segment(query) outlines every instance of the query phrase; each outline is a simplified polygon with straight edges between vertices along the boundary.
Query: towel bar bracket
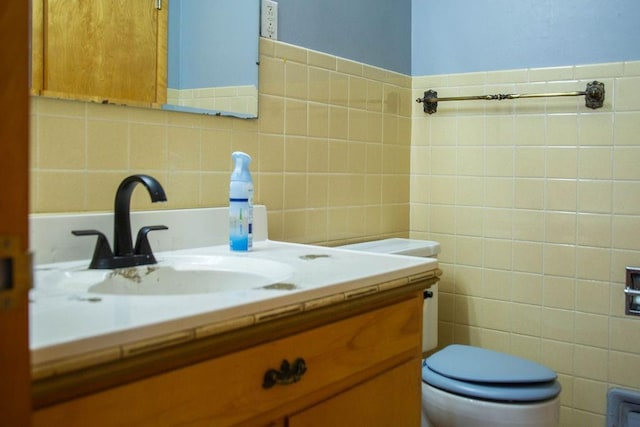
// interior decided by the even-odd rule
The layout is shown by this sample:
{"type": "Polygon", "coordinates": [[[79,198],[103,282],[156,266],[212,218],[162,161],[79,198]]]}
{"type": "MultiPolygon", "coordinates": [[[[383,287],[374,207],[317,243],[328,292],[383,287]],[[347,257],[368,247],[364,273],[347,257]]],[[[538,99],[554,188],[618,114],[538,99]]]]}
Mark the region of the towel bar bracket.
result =
{"type": "Polygon", "coordinates": [[[594,109],[601,108],[603,105],[605,96],[605,92],[604,83],[596,81],[588,82],[585,92],[585,105],[589,108],[594,109]]]}
{"type": "Polygon", "coordinates": [[[605,90],[604,83],[596,81],[588,82],[585,91],[548,93],[528,94],[503,94],[453,97],[444,97],[438,98],[437,91],[430,89],[424,92],[424,97],[416,99],[416,102],[423,103],[423,112],[430,114],[437,112],[438,102],[443,101],[487,100],[498,100],[528,98],[553,97],[580,96],[585,96],[585,106],[592,109],[602,108],[605,97],[605,90]]]}

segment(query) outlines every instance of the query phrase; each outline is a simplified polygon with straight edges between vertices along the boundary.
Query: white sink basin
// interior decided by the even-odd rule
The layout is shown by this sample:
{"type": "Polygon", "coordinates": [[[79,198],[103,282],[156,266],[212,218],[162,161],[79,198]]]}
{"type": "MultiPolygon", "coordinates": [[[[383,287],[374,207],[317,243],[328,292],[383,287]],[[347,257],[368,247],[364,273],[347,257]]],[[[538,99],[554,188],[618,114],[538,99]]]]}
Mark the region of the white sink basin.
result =
{"type": "Polygon", "coordinates": [[[158,258],[158,264],[110,270],[71,269],[64,271],[54,281],[49,278],[48,283],[55,282],[54,286],[72,291],[84,291],[96,294],[131,295],[185,295],[224,292],[260,288],[286,281],[292,274],[292,269],[286,264],[274,261],[238,256],[175,256],[158,258]]]}

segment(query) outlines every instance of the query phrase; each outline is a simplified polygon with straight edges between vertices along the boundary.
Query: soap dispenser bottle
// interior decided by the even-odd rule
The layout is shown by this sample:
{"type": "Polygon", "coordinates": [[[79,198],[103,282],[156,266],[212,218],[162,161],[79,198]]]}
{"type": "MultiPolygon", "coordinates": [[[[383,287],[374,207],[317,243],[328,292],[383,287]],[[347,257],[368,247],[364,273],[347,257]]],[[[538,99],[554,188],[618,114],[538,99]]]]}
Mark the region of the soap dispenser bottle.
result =
{"type": "Polygon", "coordinates": [[[251,174],[249,168],[251,158],[247,153],[237,151],[232,153],[234,168],[231,175],[230,182],[229,215],[229,242],[231,251],[249,251],[252,247],[253,205],[253,183],[251,174]]]}

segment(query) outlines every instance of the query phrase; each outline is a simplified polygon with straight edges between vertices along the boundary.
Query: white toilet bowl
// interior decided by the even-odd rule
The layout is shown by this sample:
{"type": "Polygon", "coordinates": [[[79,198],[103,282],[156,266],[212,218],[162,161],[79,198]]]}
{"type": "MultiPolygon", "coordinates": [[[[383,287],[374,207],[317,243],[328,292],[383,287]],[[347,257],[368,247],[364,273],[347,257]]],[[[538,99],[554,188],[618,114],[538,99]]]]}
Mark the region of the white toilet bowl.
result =
{"type": "MultiPolygon", "coordinates": [[[[502,353],[471,346],[451,345],[437,352],[424,360],[422,390],[422,427],[556,427],[559,421],[559,400],[560,386],[553,371],[534,362],[502,353]]],[[[437,242],[406,239],[387,239],[359,244],[343,246],[347,249],[402,255],[436,257],[441,247],[437,242]]],[[[431,350],[437,346],[437,286],[432,286],[430,298],[425,300],[423,319],[423,351],[431,350]]]]}
{"type": "Polygon", "coordinates": [[[559,396],[561,388],[553,371],[532,361],[502,353],[476,347],[460,345],[451,345],[427,358],[423,363],[422,380],[422,398],[423,426],[452,427],[464,426],[477,427],[550,427],[559,425],[559,396]]]}
{"type": "Polygon", "coordinates": [[[431,386],[423,382],[422,387],[422,427],[445,427],[456,426],[479,427],[549,427],[558,425],[559,407],[559,396],[547,401],[530,403],[504,403],[485,401],[451,394],[431,386]]]}

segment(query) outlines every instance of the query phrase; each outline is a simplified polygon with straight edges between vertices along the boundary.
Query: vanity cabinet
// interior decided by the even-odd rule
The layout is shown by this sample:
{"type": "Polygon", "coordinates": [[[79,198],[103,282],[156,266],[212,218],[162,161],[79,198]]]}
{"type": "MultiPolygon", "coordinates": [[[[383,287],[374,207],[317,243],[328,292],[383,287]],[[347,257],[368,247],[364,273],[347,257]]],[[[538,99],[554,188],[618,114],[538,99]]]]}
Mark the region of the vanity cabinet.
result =
{"type": "MultiPolygon", "coordinates": [[[[33,417],[33,426],[85,426],[89,419],[93,426],[131,425],[142,426],[182,425],[249,426],[287,426],[291,427],[364,425],[371,426],[418,426],[420,422],[420,395],[422,291],[415,287],[409,292],[384,299],[379,297],[370,304],[361,303],[347,315],[331,319],[330,313],[315,313],[310,323],[308,319],[301,322],[312,325],[295,332],[198,362],[37,409],[33,417]],[[285,360],[299,368],[297,377],[285,377],[281,383],[272,384],[264,379],[277,377],[285,360]],[[270,370],[275,375],[265,376],[270,370]]],[[[332,313],[340,312],[333,308],[332,313]]]]}
{"type": "Polygon", "coordinates": [[[166,101],[167,51],[167,13],[160,0],[97,0],[85,1],[63,0],[32,0],[32,93],[52,97],[85,100],[104,103],[116,103],[145,106],[159,106],[166,101]]]}

